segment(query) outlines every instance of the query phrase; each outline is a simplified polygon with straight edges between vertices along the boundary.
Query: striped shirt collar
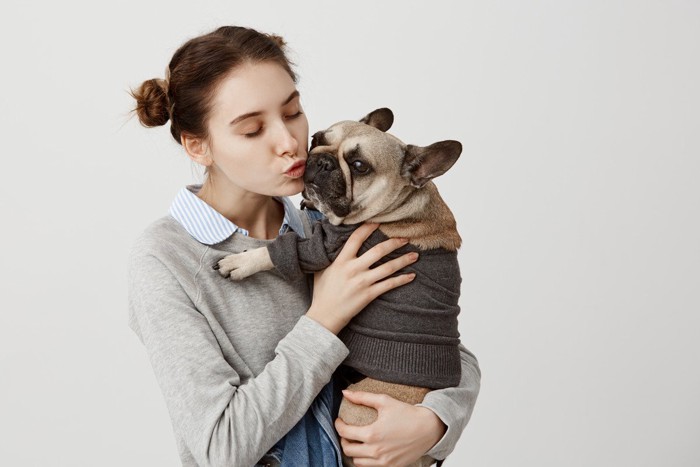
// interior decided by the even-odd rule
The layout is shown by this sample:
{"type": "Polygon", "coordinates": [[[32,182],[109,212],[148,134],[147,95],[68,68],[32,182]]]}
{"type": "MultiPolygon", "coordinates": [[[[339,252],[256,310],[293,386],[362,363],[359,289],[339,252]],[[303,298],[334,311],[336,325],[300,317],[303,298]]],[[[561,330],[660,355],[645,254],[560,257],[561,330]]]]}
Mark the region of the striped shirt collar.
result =
{"type": "MultiPolygon", "coordinates": [[[[191,236],[201,243],[208,245],[214,245],[227,239],[235,233],[240,233],[248,237],[249,232],[233,223],[201,199],[196,194],[202,185],[188,185],[179,191],[170,208],[170,215],[180,223],[191,236]]],[[[281,235],[290,229],[303,236],[304,232],[299,212],[294,206],[291,200],[286,197],[273,197],[283,204],[285,213],[283,222],[279,232],[281,235]]]]}

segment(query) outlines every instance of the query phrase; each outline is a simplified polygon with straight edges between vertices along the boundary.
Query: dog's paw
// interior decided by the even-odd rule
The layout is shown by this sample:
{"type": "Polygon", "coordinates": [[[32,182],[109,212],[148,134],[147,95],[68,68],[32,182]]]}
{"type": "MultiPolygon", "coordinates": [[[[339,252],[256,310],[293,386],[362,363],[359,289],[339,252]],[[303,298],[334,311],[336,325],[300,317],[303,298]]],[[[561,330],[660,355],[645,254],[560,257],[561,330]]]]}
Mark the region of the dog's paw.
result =
{"type": "Polygon", "coordinates": [[[228,277],[232,280],[236,281],[241,280],[254,274],[261,271],[267,270],[272,268],[272,263],[267,248],[258,248],[256,249],[229,255],[220,260],[214,267],[224,277],[228,277]]]}

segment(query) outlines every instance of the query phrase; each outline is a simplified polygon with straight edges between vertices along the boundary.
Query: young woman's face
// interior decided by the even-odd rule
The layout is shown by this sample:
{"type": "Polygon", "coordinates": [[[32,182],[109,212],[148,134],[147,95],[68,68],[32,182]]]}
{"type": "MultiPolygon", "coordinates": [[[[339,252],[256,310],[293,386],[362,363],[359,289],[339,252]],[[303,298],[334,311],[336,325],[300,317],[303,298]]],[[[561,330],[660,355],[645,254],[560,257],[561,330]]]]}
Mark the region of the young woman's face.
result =
{"type": "Polygon", "coordinates": [[[299,94],[291,77],[281,66],[271,62],[239,65],[219,86],[213,100],[208,124],[209,138],[209,156],[213,162],[209,169],[209,174],[215,186],[226,185],[230,189],[271,196],[289,196],[302,192],[305,163],[307,157],[308,123],[306,116],[302,111],[299,94]]]}

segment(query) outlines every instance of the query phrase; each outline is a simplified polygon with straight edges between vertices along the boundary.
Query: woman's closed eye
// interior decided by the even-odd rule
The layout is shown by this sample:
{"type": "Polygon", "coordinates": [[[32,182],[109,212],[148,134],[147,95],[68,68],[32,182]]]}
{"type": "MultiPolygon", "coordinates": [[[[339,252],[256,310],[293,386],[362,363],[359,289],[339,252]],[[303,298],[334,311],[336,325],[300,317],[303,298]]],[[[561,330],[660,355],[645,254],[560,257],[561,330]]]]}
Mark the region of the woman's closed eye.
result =
{"type": "Polygon", "coordinates": [[[243,133],[246,138],[252,138],[257,136],[261,134],[263,129],[262,125],[261,127],[260,127],[256,130],[252,132],[243,133]]]}
{"type": "MultiPolygon", "coordinates": [[[[264,128],[265,127],[261,125],[257,130],[245,132],[243,135],[247,138],[253,138],[260,135],[262,132],[264,128]]],[[[299,118],[304,113],[300,110],[290,115],[284,115],[284,119],[287,120],[293,120],[299,118]]]]}
{"type": "Polygon", "coordinates": [[[292,120],[290,119],[295,119],[301,116],[304,113],[300,110],[295,113],[291,115],[287,115],[286,114],[285,119],[292,120]]]}

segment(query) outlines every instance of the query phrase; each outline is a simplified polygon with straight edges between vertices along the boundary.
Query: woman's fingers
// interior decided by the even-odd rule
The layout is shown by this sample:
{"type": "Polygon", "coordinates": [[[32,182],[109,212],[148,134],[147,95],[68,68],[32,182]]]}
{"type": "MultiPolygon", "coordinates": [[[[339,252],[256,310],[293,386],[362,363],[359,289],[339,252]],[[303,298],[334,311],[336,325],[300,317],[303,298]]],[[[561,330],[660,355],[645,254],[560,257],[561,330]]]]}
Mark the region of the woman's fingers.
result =
{"type": "Polygon", "coordinates": [[[350,425],[346,423],[338,417],[335,421],[335,426],[336,430],[341,438],[353,442],[362,442],[366,441],[367,435],[367,428],[360,426],[350,425]]]}
{"type": "Polygon", "coordinates": [[[389,261],[374,268],[369,271],[369,279],[371,283],[377,282],[414,263],[418,260],[419,254],[416,252],[411,252],[389,261]]]}
{"type": "Polygon", "coordinates": [[[361,391],[343,390],[342,393],[345,398],[354,404],[373,408],[379,412],[390,400],[388,396],[384,394],[361,391]]]}
{"type": "Polygon", "coordinates": [[[407,244],[409,239],[401,238],[390,238],[374,246],[360,256],[359,255],[358,265],[363,268],[369,268],[383,257],[395,250],[407,244]]]}
{"type": "Polygon", "coordinates": [[[341,446],[344,454],[349,457],[353,458],[354,463],[358,459],[368,457],[368,449],[365,443],[358,442],[354,442],[344,438],[341,438],[341,446]]]}
{"type": "Polygon", "coordinates": [[[348,260],[356,257],[361,246],[364,242],[379,226],[379,224],[365,223],[356,229],[350,236],[341,250],[336,260],[348,260]]]}
{"type": "Polygon", "coordinates": [[[371,286],[369,291],[371,300],[375,299],[382,294],[402,285],[409,283],[415,278],[416,274],[414,273],[407,274],[403,274],[398,276],[388,278],[381,281],[377,282],[371,286]]]}

